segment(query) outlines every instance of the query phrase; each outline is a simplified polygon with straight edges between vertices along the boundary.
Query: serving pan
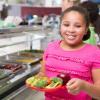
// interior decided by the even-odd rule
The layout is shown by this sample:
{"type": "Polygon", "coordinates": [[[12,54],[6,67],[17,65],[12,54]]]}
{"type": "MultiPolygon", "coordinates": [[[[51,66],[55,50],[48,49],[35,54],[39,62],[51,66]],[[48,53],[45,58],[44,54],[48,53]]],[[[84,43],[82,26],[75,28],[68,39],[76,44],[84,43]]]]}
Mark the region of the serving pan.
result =
{"type": "Polygon", "coordinates": [[[21,72],[26,70],[26,68],[27,68],[25,64],[15,62],[7,61],[4,61],[0,62],[0,70],[3,70],[7,75],[11,74],[15,75],[21,72]]]}

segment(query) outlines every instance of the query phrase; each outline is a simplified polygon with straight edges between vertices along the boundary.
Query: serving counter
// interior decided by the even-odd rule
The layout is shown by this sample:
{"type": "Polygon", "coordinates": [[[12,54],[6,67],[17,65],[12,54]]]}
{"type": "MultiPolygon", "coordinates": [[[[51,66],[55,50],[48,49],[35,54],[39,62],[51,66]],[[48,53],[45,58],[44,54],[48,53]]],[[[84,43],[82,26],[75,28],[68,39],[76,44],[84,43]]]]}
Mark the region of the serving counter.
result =
{"type": "Polygon", "coordinates": [[[31,27],[23,26],[25,27],[20,26],[13,29],[0,29],[0,99],[2,99],[9,95],[14,91],[21,87],[25,84],[25,80],[29,77],[38,73],[41,67],[40,62],[42,60],[42,56],[43,52],[41,45],[41,41],[45,38],[45,35],[41,33],[40,35],[41,29],[41,27],[31,27]]]}
{"type": "Polygon", "coordinates": [[[18,26],[18,27],[10,29],[8,28],[0,29],[0,68],[2,76],[0,80],[0,99],[2,99],[8,97],[11,93],[11,92],[15,91],[19,88],[23,87],[25,84],[25,80],[29,77],[38,73],[41,67],[40,62],[42,60],[42,56],[43,52],[46,47],[48,43],[56,39],[58,39],[58,31],[57,29],[53,29],[53,30],[48,28],[44,30],[42,26],[18,26]],[[10,72],[5,74],[2,74],[6,68],[6,70],[10,70],[10,72]],[[17,71],[15,70],[18,69],[17,71]]]}
{"type": "Polygon", "coordinates": [[[0,79],[0,98],[2,98],[6,97],[10,93],[14,91],[18,88],[18,84],[20,88],[24,83],[25,85],[25,80],[29,77],[38,73],[41,67],[40,61],[42,60],[42,53],[38,53],[36,52],[32,53],[32,55],[30,58],[30,52],[28,55],[28,52],[24,51],[20,51],[20,53],[18,56],[17,53],[15,53],[9,54],[9,59],[4,59],[4,56],[0,57],[0,72],[2,71],[2,73],[0,73],[1,76],[0,79]],[[28,56],[29,54],[29,58],[28,56]],[[12,90],[13,89],[15,90],[12,90]]]}

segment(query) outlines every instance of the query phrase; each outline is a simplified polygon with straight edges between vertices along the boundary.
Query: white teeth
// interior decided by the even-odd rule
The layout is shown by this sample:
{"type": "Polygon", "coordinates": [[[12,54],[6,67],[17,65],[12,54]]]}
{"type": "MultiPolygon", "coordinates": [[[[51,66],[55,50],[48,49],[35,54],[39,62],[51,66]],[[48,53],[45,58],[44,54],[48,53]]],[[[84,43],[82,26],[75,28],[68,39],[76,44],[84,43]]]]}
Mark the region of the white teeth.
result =
{"type": "Polygon", "coordinates": [[[75,39],[75,36],[70,35],[66,37],[69,39],[75,39]]]}

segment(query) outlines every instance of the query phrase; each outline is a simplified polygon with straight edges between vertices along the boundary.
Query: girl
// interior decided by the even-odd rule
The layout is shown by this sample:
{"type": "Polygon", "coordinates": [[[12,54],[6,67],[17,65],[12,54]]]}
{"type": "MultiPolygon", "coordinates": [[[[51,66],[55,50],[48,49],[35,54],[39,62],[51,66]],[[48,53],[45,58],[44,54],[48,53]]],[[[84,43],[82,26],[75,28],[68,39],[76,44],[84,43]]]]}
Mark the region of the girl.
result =
{"type": "Polygon", "coordinates": [[[58,90],[55,92],[46,92],[45,95],[45,100],[92,100],[92,97],[96,99],[100,99],[100,52],[98,48],[90,44],[86,44],[82,41],[89,38],[89,34],[88,30],[89,24],[89,19],[88,14],[84,8],[76,6],[72,6],[64,11],[61,16],[60,35],[61,33],[62,39],[63,40],[52,41],[54,42],[50,43],[44,53],[43,60],[43,65],[44,67],[40,70],[45,73],[46,76],[50,77],[54,77],[63,72],[63,73],[67,73],[69,74],[71,78],[66,85],[66,88],[62,88],[58,90]]]}

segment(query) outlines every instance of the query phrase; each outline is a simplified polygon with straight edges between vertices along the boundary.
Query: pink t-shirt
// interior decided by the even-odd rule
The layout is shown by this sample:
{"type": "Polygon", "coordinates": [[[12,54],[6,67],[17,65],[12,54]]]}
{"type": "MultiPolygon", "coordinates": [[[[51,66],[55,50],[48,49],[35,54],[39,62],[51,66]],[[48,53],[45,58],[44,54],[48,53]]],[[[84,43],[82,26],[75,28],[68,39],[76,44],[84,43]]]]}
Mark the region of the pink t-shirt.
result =
{"type": "MultiPolygon", "coordinates": [[[[100,68],[100,53],[99,49],[96,49],[98,48],[89,44],[87,44],[83,47],[78,50],[71,51],[67,51],[63,50],[60,46],[61,41],[57,40],[58,41],[55,41],[49,44],[46,50],[45,49],[44,57],[43,57],[46,62],[46,73],[48,77],[53,77],[58,75],[56,74],[62,73],[60,72],[69,73],[72,79],[73,78],[79,78],[87,81],[91,83],[93,83],[93,81],[91,73],[92,69],[99,68],[100,68]]],[[[46,99],[47,100],[91,100],[91,97],[87,95],[84,91],[82,91],[77,95],[72,95],[68,93],[66,88],[62,88],[60,89],[55,92],[45,93],[46,99]]]]}

